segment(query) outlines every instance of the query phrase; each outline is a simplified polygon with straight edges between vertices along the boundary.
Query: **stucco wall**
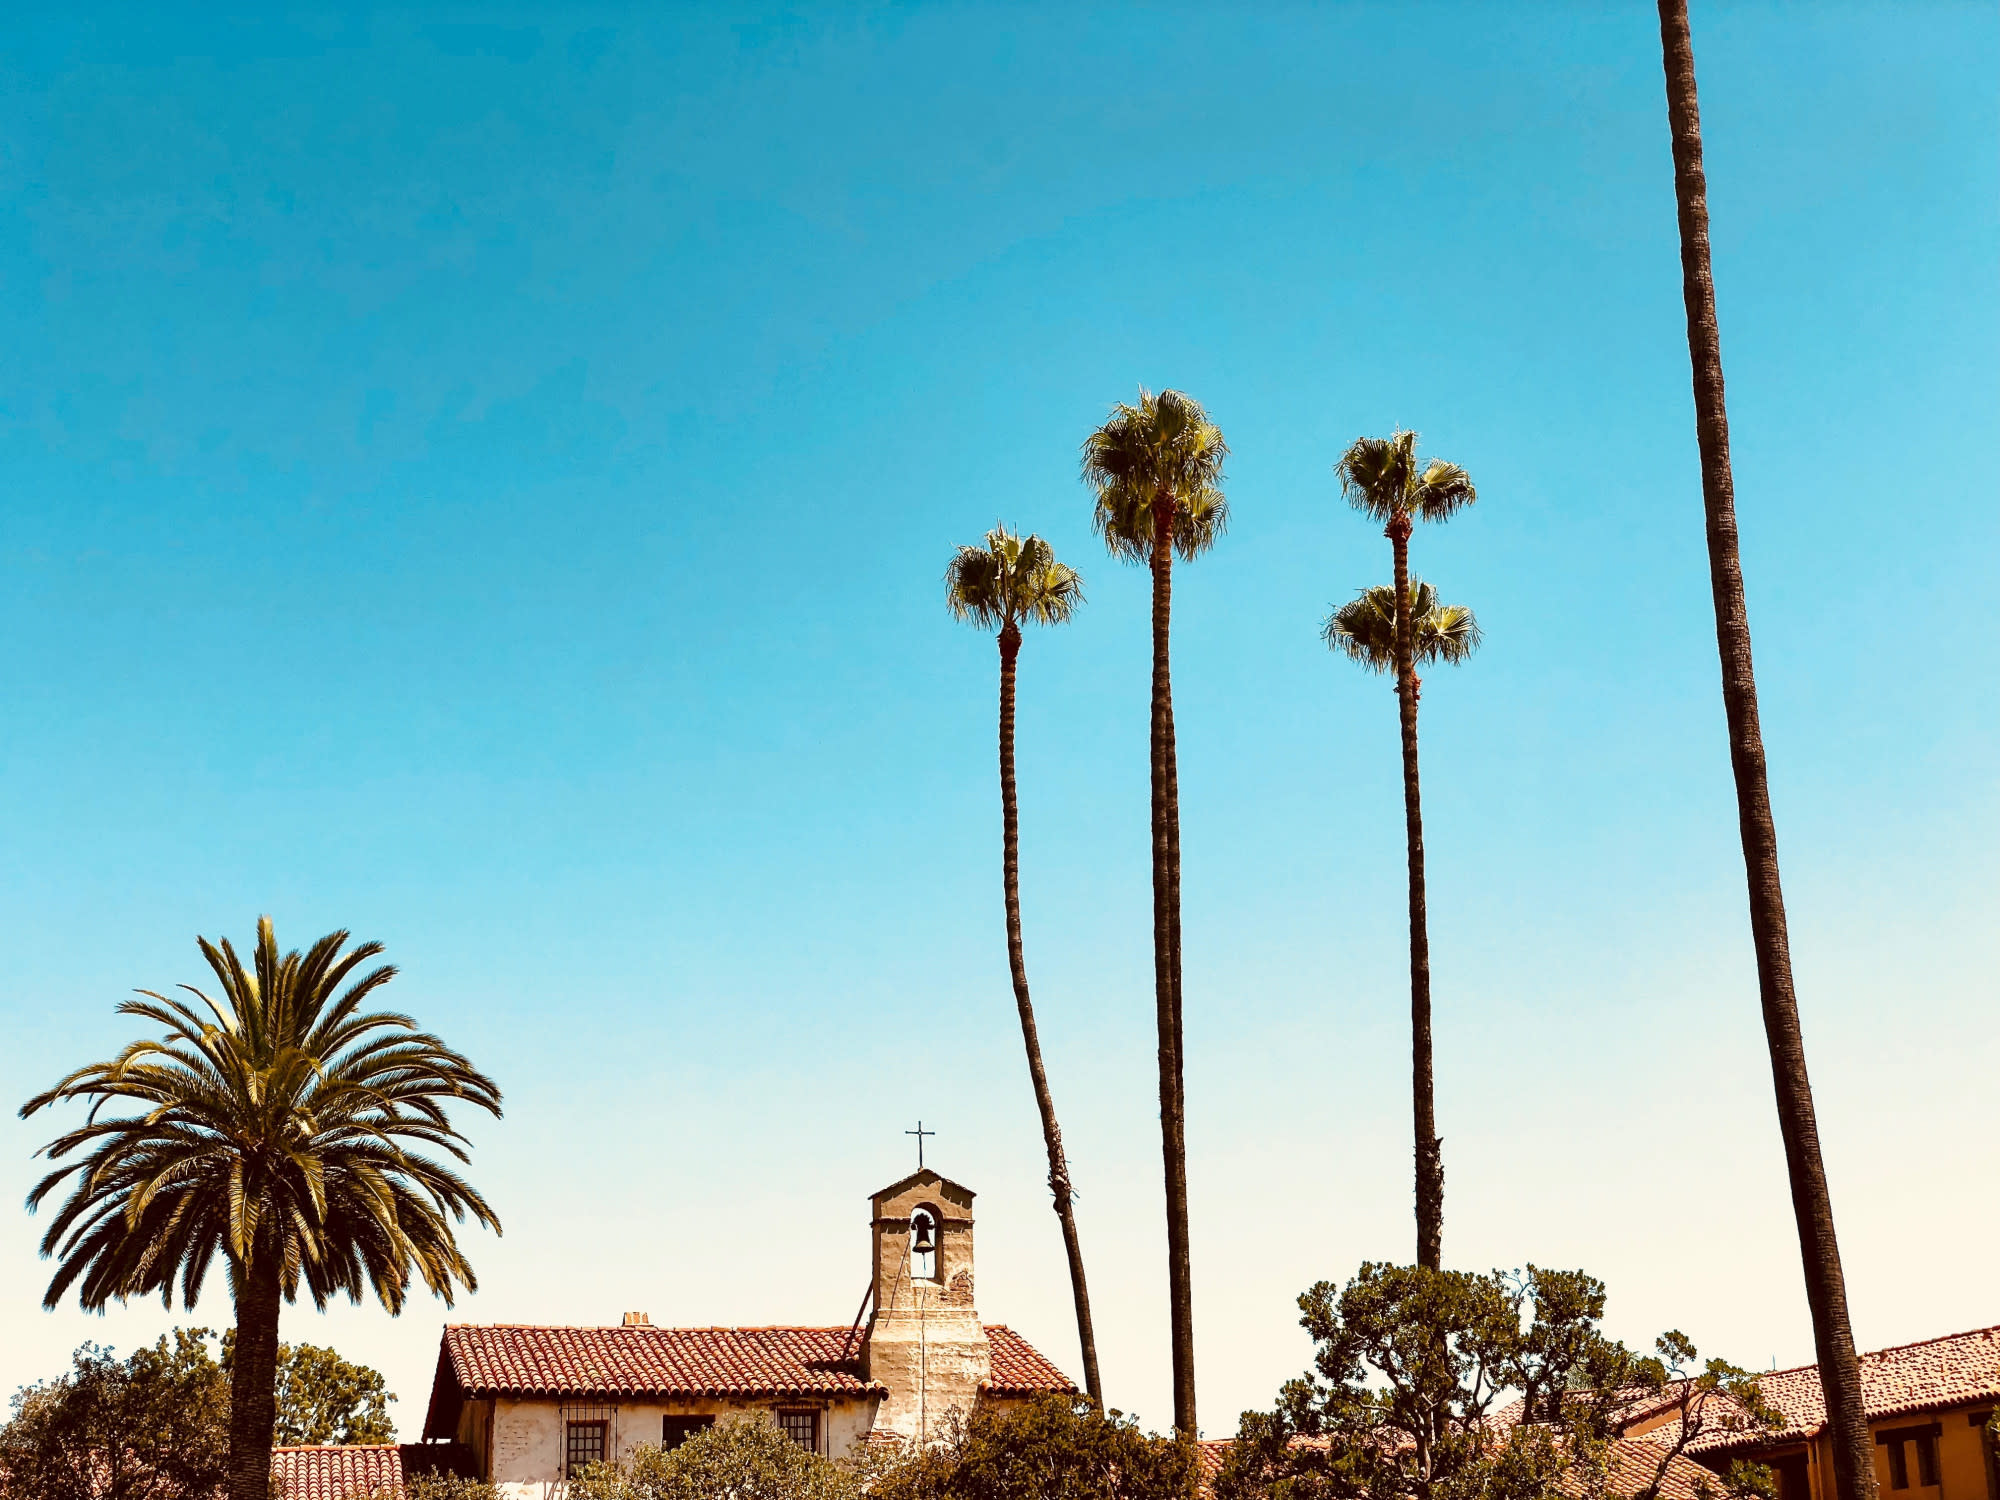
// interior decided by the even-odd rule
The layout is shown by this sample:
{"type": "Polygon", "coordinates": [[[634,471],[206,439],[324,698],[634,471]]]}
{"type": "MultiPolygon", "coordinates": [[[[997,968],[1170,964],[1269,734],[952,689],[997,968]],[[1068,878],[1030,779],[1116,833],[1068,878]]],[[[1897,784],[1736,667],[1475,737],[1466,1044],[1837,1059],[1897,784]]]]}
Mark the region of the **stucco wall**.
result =
{"type": "MultiPolygon", "coordinates": [[[[779,1409],[815,1409],[821,1412],[821,1451],[842,1457],[853,1443],[864,1438],[875,1420],[875,1398],[829,1402],[760,1400],[754,1401],[707,1400],[606,1402],[612,1455],[621,1462],[629,1460],[641,1445],[657,1445],[662,1440],[662,1419],[668,1415],[714,1415],[719,1421],[746,1418],[775,1425],[779,1409]]],[[[514,1400],[502,1398],[493,1404],[491,1479],[510,1500],[543,1500],[557,1493],[564,1453],[564,1403],[551,1400],[514,1400]]]]}
{"type": "MultiPolygon", "coordinates": [[[[1918,1413],[1871,1422],[1871,1435],[1937,1423],[1938,1485],[1923,1486],[1914,1442],[1906,1445],[1907,1489],[1894,1489],[1886,1444],[1873,1445],[1880,1500],[2000,1500],[2000,1485],[1995,1484],[1983,1444],[1983,1424],[1970,1420],[1973,1415],[1983,1416],[1992,1409],[1984,1406],[1973,1410],[1963,1408],[1937,1413],[1918,1413]]],[[[1810,1448],[1810,1481],[1814,1500],[1837,1500],[1830,1435],[1823,1434],[1810,1448]]]]}

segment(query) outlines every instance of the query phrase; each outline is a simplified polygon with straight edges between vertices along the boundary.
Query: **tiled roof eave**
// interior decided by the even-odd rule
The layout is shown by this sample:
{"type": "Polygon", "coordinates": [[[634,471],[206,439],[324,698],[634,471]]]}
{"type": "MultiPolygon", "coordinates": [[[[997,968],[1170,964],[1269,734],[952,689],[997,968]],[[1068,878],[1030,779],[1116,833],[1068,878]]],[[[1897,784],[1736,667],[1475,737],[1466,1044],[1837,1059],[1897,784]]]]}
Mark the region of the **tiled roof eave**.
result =
{"type": "Polygon", "coordinates": [[[601,1400],[765,1398],[860,1398],[886,1396],[889,1388],[879,1381],[832,1386],[725,1386],[619,1387],[615,1388],[490,1386],[466,1389],[466,1399],[514,1399],[580,1401],[601,1400]]]}

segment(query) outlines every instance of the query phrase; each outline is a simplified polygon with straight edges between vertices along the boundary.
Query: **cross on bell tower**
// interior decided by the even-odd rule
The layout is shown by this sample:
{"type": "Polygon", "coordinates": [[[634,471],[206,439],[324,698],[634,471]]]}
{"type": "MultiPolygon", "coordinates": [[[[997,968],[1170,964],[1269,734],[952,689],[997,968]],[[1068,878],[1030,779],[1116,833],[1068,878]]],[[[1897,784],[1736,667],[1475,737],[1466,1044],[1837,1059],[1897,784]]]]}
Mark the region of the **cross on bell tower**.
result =
{"type": "Polygon", "coordinates": [[[936,1132],[928,1131],[923,1127],[923,1123],[920,1118],[917,1129],[903,1132],[907,1136],[915,1136],[917,1141],[918,1165],[918,1170],[922,1172],[925,1168],[924,1159],[924,1138],[929,1137],[935,1137],[936,1132]]]}

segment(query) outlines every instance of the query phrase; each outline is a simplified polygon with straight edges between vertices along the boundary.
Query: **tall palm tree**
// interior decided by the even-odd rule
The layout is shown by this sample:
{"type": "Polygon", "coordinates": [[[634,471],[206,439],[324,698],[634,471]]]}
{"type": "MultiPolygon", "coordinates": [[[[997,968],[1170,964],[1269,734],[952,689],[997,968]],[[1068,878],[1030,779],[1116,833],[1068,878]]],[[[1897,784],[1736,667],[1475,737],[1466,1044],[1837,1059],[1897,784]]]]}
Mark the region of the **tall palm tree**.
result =
{"type": "Polygon", "coordinates": [[[1407,547],[1415,521],[1442,522],[1477,499],[1475,487],[1464,468],[1437,459],[1418,465],[1415,432],[1398,431],[1389,438],[1358,438],[1334,466],[1346,499],[1371,519],[1382,522],[1392,545],[1394,582],[1388,605],[1394,610],[1392,660],[1400,709],[1407,843],[1416,1207],[1418,1264],[1440,1270],[1443,1166],[1435,1125],[1433,1053],[1424,855],[1416,738],[1418,683],[1415,670],[1415,620],[1409,610],[1394,607],[1412,597],[1407,547]]]}
{"type": "Polygon", "coordinates": [[[166,1029],[163,1039],[134,1041],[115,1058],[79,1069],[22,1107],[23,1118],[62,1100],[91,1100],[88,1120],[42,1148],[51,1160],[78,1157],[45,1176],[27,1200],[32,1210],[72,1175],[78,1180],[42,1240],[42,1253],[60,1261],[44,1300],[53,1309],[74,1285],[85,1309],[156,1291],[170,1307],[177,1282],[184,1307],[192,1308],[218,1255],[226,1267],[237,1320],[231,1376],[229,1500],[268,1500],[280,1307],[304,1286],[316,1306],[370,1289],[392,1315],[400,1312],[414,1276],[450,1304],[455,1283],[477,1285],[451,1227],[468,1216],[498,1232],[500,1223],[481,1195],[451,1168],[408,1148],[428,1145],[465,1162],[465,1141],[444,1107],[457,1100],[500,1115],[500,1093],[492,1081],[406,1016],[360,1008],[397,971],[387,964],[355,973],[384,950],[371,941],[343,953],[349,933],[330,933],[305,953],[279,953],[270,918],[263,918],[250,965],[228,943],[197,942],[220,987],[219,999],[182,985],[197,1004],[145,990],[118,1010],[166,1029]],[[123,1102],[137,1112],[101,1119],[100,1112],[123,1102]]]}
{"type": "Polygon", "coordinates": [[[1185,1440],[1197,1438],[1188,1219],[1182,1019],[1178,796],[1169,650],[1173,556],[1189,561],[1210,547],[1226,527],[1227,505],[1222,490],[1222,466],[1228,450],[1222,434],[1195,399],[1173,389],[1154,394],[1141,389],[1138,405],[1120,403],[1083,444],[1082,473],[1095,498],[1093,523],[1112,556],[1151,567],[1152,596],[1151,808],[1154,954],[1162,1135],[1167,1213],[1175,1429],[1185,1440]]]}
{"type": "Polygon", "coordinates": [[[1840,1500],[1873,1500],[1877,1483],[1828,1185],[1825,1177],[1794,986],[1739,554],[1726,407],[1711,264],[1706,189],[1694,62],[1685,0],[1659,0],[1663,61],[1674,166],[1687,328],[1723,698],[1737,798],[1760,996],[1818,1359],[1834,1436],[1835,1483],[1840,1500]]]}
{"type": "Polygon", "coordinates": [[[1073,1193],[1063,1142],[1040,1046],[1025,967],[1019,895],[1018,814],[1014,746],[1016,673],[1023,623],[1053,625],[1067,622],[1083,601],[1082,581],[1076,572],[1056,559],[1052,547],[1036,534],[1023,538],[998,527],[987,533],[984,547],[961,546],[953,556],[945,576],[947,608],[958,619],[997,631],[1000,657],[999,755],[1003,826],[1003,889],[1010,973],[1049,1163],[1049,1181],[1067,1255],[1087,1391],[1101,1405],[1103,1399],[1084,1267],[1073,1207],[1073,1193]]]}

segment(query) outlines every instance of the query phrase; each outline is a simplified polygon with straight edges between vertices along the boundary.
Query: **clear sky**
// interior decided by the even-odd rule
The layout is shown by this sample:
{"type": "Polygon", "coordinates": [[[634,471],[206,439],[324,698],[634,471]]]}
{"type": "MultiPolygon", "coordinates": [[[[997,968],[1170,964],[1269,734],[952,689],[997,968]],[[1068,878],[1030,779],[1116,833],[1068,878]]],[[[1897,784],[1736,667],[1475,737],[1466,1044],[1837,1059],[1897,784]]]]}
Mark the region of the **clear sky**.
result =
{"type": "MultiPolygon", "coordinates": [[[[1629,5],[412,8],[266,19],[170,5],[17,19],[0,72],[0,1099],[0,1196],[20,1201],[55,1119],[13,1120],[11,1104],[132,1036],[111,1009],[132,988],[200,979],[195,934],[247,939],[264,911],[293,945],[340,925],[382,940],[405,972],[389,993],[500,1079],[508,1116],[472,1127],[505,1237],[471,1236],[481,1289],[449,1316],[494,1322],[845,1323],[866,1284],[866,1195],[913,1165],[904,1130],[927,1121],[933,1163],[979,1191],[979,1304],[1074,1369],[1076,1344],[1001,942],[992,643],[944,614],[943,563],[998,518],[1049,536],[1089,585],[1081,618],[1024,649],[1019,723],[1027,953],[1077,1181],[1110,1399],[1157,1425],[1170,1417],[1148,930],[1146,581],[1091,538],[1077,445],[1139,383],[1193,391],[1229,436],[1230,534],[1175,580],[1196,1305],[1203,1427],[1220,1434],[1306,1362],[1295,1294],[1412,1248],[1399,783],[1390,691],[1329,656],[1315,632],[1330,605],[1387,576],[1388,544],[1338,501],[1329,465],[1352,438],[1405,425],[1476,477],[1479,505],[1413,542],[1417,569],[1480,614],[1485,649],[1425,682],[1424,732],[1448,1264],[1588,1266],[1612,1285],[1612,1331],[1640,1342],[1667,1326],[1758,1368],[1812,1357],[1751,964],[1707,588],[1656,21],[1629,5]]],[[[1695,21],[1743,546],[1805,1029],[1860,1340],[1871,1347],[1997,1322],[1996,709],[1990,619],[2000,515],[2000,16],[1991,5],[1698,4],[1695,21]]],[[[0,1390],[53,1372],[86,1336],[127,1348],[172,1322],[157,1306],[43,1313],[37,1223],[18,1211],[0,1241],[0,1390]]],[[[287,1314],[285,1326],[388,1372],[406,1437],[420,1424],[444,1309],[287,1314]]],[[[197,1319],[229,1320],[218,1281],[197,1319]]]]}

